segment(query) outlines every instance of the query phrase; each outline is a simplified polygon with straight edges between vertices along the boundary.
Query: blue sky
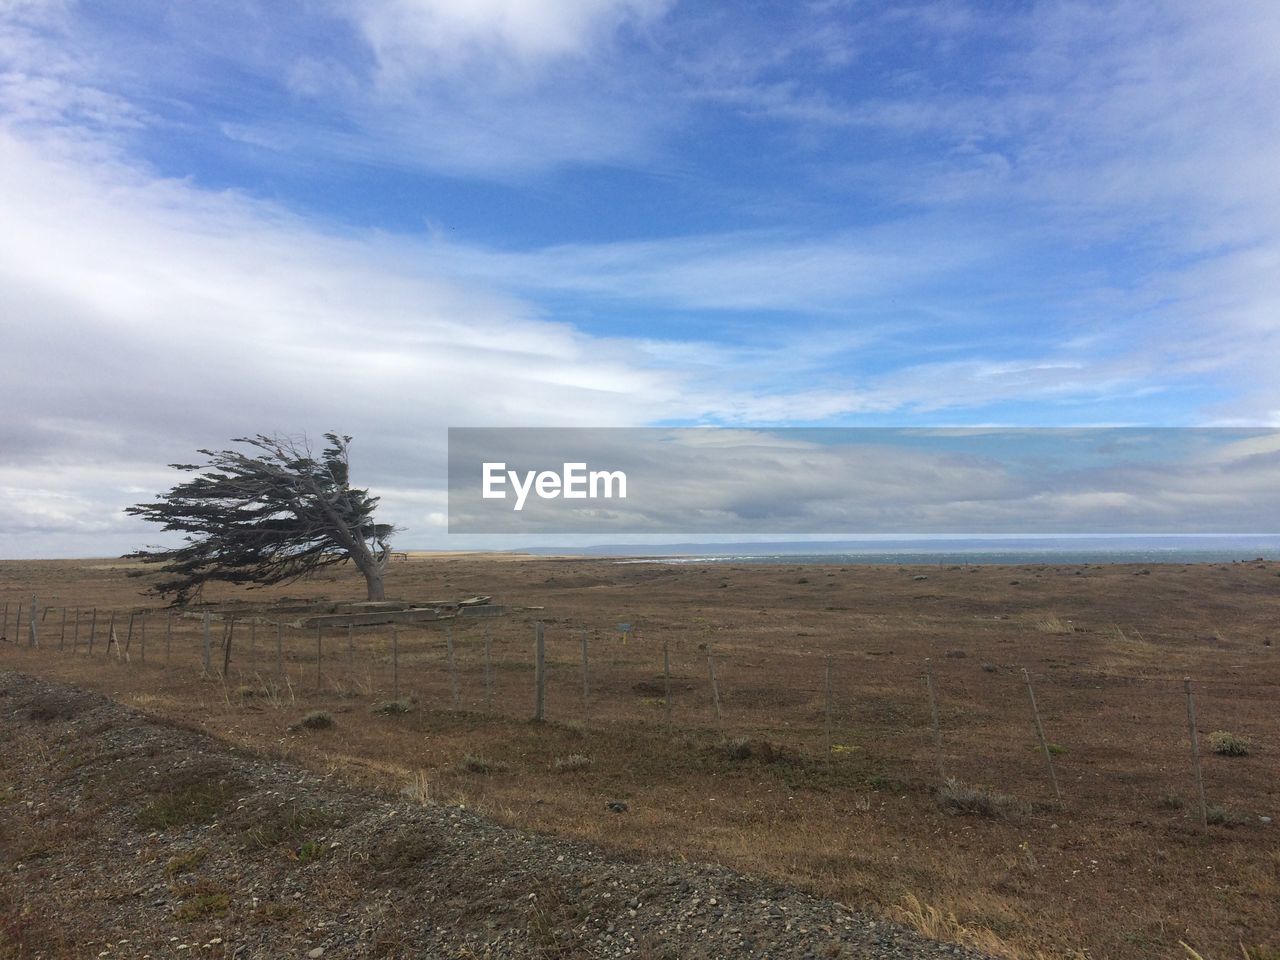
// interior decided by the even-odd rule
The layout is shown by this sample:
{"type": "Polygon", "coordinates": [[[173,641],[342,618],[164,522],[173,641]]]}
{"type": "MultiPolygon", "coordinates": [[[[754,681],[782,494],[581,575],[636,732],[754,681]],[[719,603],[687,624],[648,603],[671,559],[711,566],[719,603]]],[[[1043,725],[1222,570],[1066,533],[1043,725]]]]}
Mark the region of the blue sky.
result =
{"type": "Polygon", "coordinates": [[[0,0],[0,284],[8,398],[0,417],[0,555],[109,553],[135,546],[141,531],[119,509],[171,483],[162,465],[247,432],[337,430],[355,435],[356,474],[383,494],[412,545],[443,543],[443,437],[446,426],[819,425],[1274,425],[1280,422],[1280,108],[1280,7],[1273,3],[692,3],[675,0],[412,0],[146,3],[0,0]]]}

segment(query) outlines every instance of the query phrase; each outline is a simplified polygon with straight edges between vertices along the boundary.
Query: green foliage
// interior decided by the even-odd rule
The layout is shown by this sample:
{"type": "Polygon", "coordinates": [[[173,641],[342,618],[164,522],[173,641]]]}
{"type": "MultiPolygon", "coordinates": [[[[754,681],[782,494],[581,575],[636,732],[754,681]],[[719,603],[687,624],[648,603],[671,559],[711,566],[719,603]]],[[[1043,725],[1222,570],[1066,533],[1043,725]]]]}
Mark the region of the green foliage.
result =
{"type": "Polygon", "coordinates": [[[126,512],[186,535],[183,547],[137,551],[127,556],[159,567],[163,575],[151,590],[185,604],[210,581],[257,585],[290,582],[327,566],[353,560],[366,576],[380,571],[390,554],[389,539],[395,528],[373,522],[378,498],[349,485],[348,451],[351,438],[328,433],[328,445],[319,458],[313,457],[305,440],[263,435],[233,440],[256,450],[256,454],[232,450],[199,450],[209,461],[204,464],[171,464],[177,470],[197,474],[151,502],[130,506],[126,512]]]}

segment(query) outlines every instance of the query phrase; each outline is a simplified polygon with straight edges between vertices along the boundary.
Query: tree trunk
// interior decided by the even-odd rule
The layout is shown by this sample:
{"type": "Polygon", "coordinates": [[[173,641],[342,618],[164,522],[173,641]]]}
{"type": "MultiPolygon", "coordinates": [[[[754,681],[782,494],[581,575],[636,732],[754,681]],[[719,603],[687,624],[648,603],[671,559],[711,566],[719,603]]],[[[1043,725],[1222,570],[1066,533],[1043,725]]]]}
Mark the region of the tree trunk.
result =
{"type": "Polygon", "coordinates": [[[371,563],[362,563],[357,559],[357,565],[366,580],[367,588],[367,600],[372,601],[380,601],[385,600],[382,566],[375,559],[371,558],[371,563]]]}

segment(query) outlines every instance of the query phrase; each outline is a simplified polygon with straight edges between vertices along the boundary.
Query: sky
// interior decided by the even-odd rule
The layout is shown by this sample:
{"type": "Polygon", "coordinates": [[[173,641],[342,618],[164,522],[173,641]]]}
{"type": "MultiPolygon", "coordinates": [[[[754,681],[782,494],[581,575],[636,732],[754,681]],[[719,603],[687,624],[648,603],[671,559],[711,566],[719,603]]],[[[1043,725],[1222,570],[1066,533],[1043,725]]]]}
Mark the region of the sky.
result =
{"type": "Polygon", "coordinates": [[[352,434],[353,479],[378,493],[406,548],[473,544],[446,534],[445,449],[448,426],[1280,426],[1280,5],[1270,2],[713,3],[678,0],[302,0],[296,3],[0,0],[0,556],[114,555],[156,539],[122,510],[177,481],[167,465],[249,433],[352,434]]]}

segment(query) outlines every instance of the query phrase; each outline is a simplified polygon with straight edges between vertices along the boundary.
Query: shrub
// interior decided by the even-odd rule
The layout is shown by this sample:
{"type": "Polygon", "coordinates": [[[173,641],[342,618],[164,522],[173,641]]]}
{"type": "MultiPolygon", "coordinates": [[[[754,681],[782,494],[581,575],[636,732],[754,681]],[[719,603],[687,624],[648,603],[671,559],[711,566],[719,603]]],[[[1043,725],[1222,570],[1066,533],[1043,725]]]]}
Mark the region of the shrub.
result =
{"type": "Polygon", "coordinates": [[[372,713],[384,715],[402,715],[410,712],[415,708],[411,700],[403,699],[386,701],[375,705],[370,709],[372,713]]]}
{"type": "Polygon", "coordinates": [[[1249,744],[1247,740],[1227,731],[1214,731],[1209,736],[1209,743],[1214,753],[1225,756],[1246,756],[1249,752],[1249,744]]]}
{"type": "Polygon", "coordinates": [[[964,784],[952,778],[947,780],[938,793],[938,803],[943,810],[954,815],[980,816],[995,819],[1017,819],[1026,813],[1026,807],[1021,801],[1007,795],[964,784]]]}
{"type": "Polygon", "coordinates": [[[571,754],[564,757],[557,758],[554,762],[554,767],[557,772],[574,772],[588,769],[592,764],[592,759],[586,755],[580,754],[571,754]]]}
{"type": "Polygon", "coordinates": [[[478,756],[467,754],[460,763],[461,769],[467,772],[479,774],[485,774],[499,772],[504,772],[510,769],[507,763],[478,756]]]}
{"type": "Polygon", "coordinates": [[[292,726],[292,729],[320,730],[329,729],[335,726],[335,721],[330,713],[318,710],[309,712],[302,719],[292,726]]]}

